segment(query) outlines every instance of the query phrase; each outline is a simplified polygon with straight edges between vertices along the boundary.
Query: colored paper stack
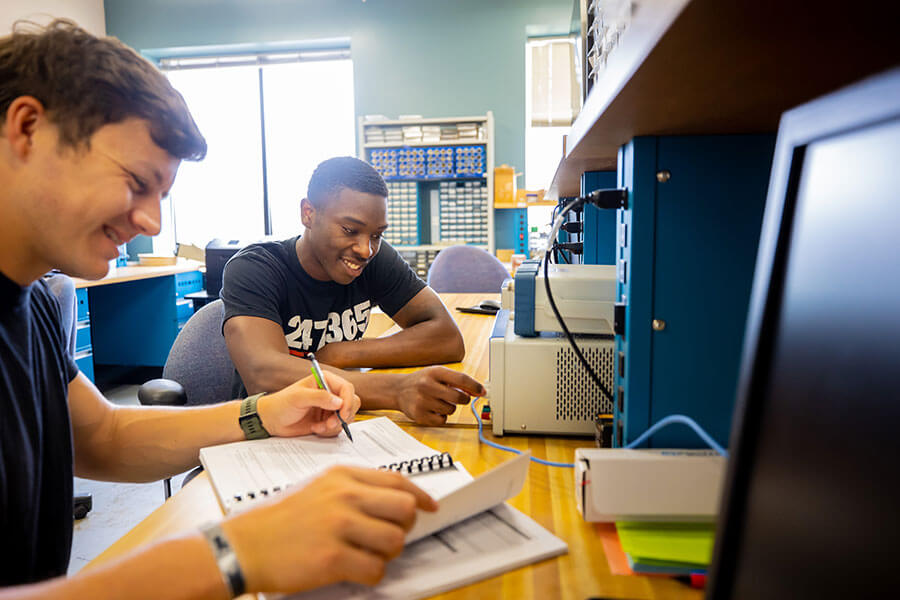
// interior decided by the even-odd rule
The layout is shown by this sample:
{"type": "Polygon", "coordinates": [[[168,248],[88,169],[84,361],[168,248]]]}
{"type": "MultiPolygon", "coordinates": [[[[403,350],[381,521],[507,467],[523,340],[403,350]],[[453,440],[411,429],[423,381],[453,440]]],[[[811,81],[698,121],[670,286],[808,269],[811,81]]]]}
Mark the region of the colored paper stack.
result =
{"type": "Polygon", "coordinates": [[[614,526],[608,523],[595,523],[601,539],[612,574],[631,574],[680,576],[698,574],[705,574],[711,560],[715,537],[715,525],[711,523],[666,523],[617,521],[614,526]]]}

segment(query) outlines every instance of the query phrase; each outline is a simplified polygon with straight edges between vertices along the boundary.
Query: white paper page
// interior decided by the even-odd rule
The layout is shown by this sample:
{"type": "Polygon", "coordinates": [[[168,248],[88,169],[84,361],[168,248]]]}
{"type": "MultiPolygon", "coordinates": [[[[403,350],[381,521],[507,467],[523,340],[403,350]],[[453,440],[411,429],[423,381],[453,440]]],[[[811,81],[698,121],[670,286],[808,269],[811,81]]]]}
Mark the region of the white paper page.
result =
{"type": "MultiPolygon", "coordinates": [[[[383,580],[374,587],[345,583],[290,596],[294,600],[384,600],[393,599],[413,600],[452,589],[550,557],[565,553],[567,545],[531,519],[506,504],[502,504],[407,546],[401,555],[389,563],[383,580]]],[[[266,599],[284,596],[266,595],[266,599]]]]}
{"type": "MultiPolygon", "coordinates": [[[[335,438],[320,438],[316,436],[305,436],[298,438],[271,438],[220,445],[201,449],[200,457],[226,510],[241,509],[270,494],[304,481],[331,466],[339,464],[377,467],[396,462],[434,455],[437,451],[419,442],[387,418],[381,417],[349,424],[355,442],[342,435],[335,438]]],[[[415,476],[417,485],[435,497],[441,497],[469,481],[471,477],[463,470],[449,469],[415,476]]]]}
{"type": "MultiPolygon", "coordinates": [[[[477,478],[447,494],[433,496],[439,500],[440,507],[436,513],[418,512],[416,522],[405,538],[408,544],[450,525],[502,503],[516,495],[521,491],[527,476],[531,455],[530,451],[525,451],[514,458],[484,473],[477,478]]],[[[418,477],[413,480],[418,484],[418,477]]]]}

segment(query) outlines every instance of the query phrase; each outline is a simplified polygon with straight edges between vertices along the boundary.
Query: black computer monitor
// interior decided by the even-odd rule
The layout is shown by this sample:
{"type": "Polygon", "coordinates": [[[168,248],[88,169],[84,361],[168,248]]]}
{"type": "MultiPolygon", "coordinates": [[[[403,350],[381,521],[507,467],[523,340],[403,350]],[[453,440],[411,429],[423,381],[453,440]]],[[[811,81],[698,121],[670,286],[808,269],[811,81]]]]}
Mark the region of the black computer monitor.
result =
{"type": "Polygon", "coordinates": [[[900,596],[900,375],[900,72],[898,68],[785,113],[780,125],[751,300],[740,375],[733,446],[708,592],[708,598],[884,598],[900,596]]]}

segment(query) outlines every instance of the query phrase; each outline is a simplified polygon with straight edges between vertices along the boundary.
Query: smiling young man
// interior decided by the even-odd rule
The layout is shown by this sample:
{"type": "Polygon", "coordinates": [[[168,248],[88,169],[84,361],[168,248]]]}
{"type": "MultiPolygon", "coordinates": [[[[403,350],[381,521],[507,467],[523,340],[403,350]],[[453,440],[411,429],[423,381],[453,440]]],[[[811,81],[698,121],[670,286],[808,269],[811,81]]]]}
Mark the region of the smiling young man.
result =
{"type": "Polygon", "coordinates": [[[312,351],[320,362],[353,383],[365,409],[398,409],[420,424],[442,425],[458,406],[485,392],[481,384],[463,373],[435,365],[409,373],[366,373],[341,369],[353,367],[386,367],[431,365],[462,360],[465,351],[461,334],[441,300],[381,237],[388,226],[386,215],[387,188],[381,176],[368,163],[352,157],[338,157],[321,162],[310,179],[307,196],[301,203],[301,219],[306,231],[301,236],[282,241],[254,244],[238,252],[225,266],[222,295],[225,306],[224,334],[233,361],[248,393],[276,390],[310,372],[310,364],[304,357],[312,351]],[[371,309],[377,305],[404,329],[392,336],[362,340],[371,309]]]}
{"type": "MultiPolygon", "coordinates": [[[[156,598],[163,580],[167,598],[223,598],[254,591],[296,592],[343,580],[372,584],[382,577],[386,562],[402,550],[404,534],[413,524],[417,508],[435,510],[435,502],[400,475],[353,468],[334,469],[302,487],[206,527],[149,544],[113,563],[66,578],[73,528],[72,475],[117,481],[153,481],[196,467],[200,447],[245,439],[240,401],[186,409],[113,406],[78,369],[67,351],[59,304],[40,277],[53,267],[86,279],[103,277],[120,244],[140,233],[153,236],[159,232],[160,202],[171,186],[181,159],[202,159],[207,147],[182,99],[163,76],[137,54],[113,39],[98,39],[68,22],[57,21],[45,28],[21,29],[0,39],[0,542],[0,598],[156,598]]],[[[327,373],[332,394],[317,389],[311,377],[254,400],[263,434],[336,436],[341,430],[335,411],[350,420],[360,404],[351,383],[327,373]]]]}

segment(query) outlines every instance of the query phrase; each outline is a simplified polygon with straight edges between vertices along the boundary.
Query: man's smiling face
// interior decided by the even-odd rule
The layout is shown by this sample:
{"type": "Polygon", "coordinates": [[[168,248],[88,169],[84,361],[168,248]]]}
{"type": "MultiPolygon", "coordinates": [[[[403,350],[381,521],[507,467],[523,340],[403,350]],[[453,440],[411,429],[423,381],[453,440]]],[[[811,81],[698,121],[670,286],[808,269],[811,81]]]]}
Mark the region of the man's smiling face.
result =
{"type": "Polygon", "coordinates": [[[379,251],[384,232],[387,228],[387,202],[384,196],[357,191],[344,187],[316,205],[304,198],[301,207],[303,224],[306,228],[298,255],[305,270],[315,279],[335,282],[345,285],[352,282],[379,251]]]}
{"type": "Polygon", "coordinates": [[[110,260],[118,257],[118,246],[139,234],[156,235],[160,227],[160,201],[168,193],[180,162],[154,143],[145,120],[130,118],[118,123],[103,126],[92,135],[89,144],[76,147],[61,147],[54,126],[44,127],[35,133],[28,174],[30,194],[26,209],[32,255],[45,263],[72,275],[93,279],[105,276],[110,260]]]}

